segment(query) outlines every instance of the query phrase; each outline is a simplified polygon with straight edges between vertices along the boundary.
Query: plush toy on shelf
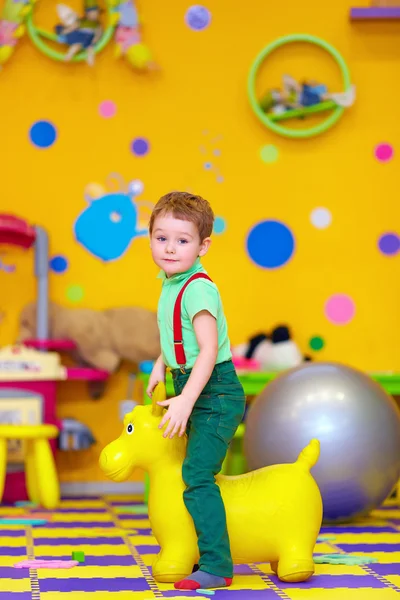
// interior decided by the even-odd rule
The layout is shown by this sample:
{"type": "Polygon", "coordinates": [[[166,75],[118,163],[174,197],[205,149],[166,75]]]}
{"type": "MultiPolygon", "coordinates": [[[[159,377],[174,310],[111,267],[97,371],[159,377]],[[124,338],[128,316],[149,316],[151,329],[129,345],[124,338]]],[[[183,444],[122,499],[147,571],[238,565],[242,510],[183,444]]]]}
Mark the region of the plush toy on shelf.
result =
{"type": "MultiPolygon", "coordinates": [[[[137,365],[143,360],[156,360],[160,353],[159,333],[156,313],[137,306],[112,308],[103,311],[83,308],[72,308],[64,307],[55,303],[49,303],[49,340],[69,340],[73,342],[76,348],[75,355],[80,363],[112,373],[116,372],[123,360],[137,365]]],[[[31,303],[23,308],[19,320],[19,330],[18,341],[22,343],[34,339],[36,335],[36,303],[31,303]]]]}
{"type": "Polygon", "coordinates": [[[149,47],[143,43],[142,38],[141,24],[136,7],[133,0],[127,0],[116,6],[117,16],[117,25],[115,33],[115,40],[116,44],[115,53],[116,57],[125,56],[132,67],[138,71],[157,70],[157,66],[153,60],[149,47]]]}
{"type": "Polygon", "coordinates": [[[282,79],[282,89],[276,88],[267,91],[260,100],[260,106],[265,113],[281,114],[287,111],[314,106],[328,100],[333,101],[337,106],[346,107],[351,107],[355,100],[355,89],[353,85],[349,91],[334,93],[329,93],[326,85],[315,81],[304,81],[300,82],[288,75],[284,75],[282,79]]]}
{"type": "Polygon", "coordinates": [[[310,356],[303,356],[298,346],[291,338],[291,334],[287,325],[279,325],[273,329],[270,334],[262,333],[253,336],[248,342],[237,345],[232,348],[233,360],[239,368],[246,365],[246,361],[251,361],[251,369],[258,365],[258,370],[276,372],[297,366],[303,362],[311,360],[310,356]]]}

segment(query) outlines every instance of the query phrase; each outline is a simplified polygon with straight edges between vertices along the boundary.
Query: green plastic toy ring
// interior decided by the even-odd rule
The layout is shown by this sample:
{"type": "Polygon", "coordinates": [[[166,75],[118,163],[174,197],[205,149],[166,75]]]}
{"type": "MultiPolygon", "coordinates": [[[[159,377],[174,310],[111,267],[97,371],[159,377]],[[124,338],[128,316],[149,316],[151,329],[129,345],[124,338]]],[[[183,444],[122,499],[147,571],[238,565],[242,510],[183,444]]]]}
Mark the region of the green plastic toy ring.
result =
{"type": "Polygon", "coordinates": [[[325,132],[337,122],[344,112],[344,108],[336,105],[333,101],[325,101],[317,105],[289,111],[291,117],[305,116],[328,110],[332,110],[332,112],[326,120],[312,127],[304,129],[296,130],[285,127],[279,124],[279,120],[284,120],[286,114],[280,115],[267,115],[261,108],[255,92],[255,87],[258,71],[263,61],[275,50],[286,44],[300,42],[313,44],[328,52],[337,63],[341,72],[343,82],[344,90],[348,91],[351,86],[350,74],[347,66],[343,58],[339,52],[327,42],[314,36],[305,34],[291,34],[277,39],[265,47],[256,58],[251,67],[248,78],[248,95],[251,106],[256,115],[264,125],[277,134],[294,139],[307,138],[319,135],[325,132]]]}
{"type": "MultiPolygon", "coordinates": [[[[64,62],[65,58],[65,54],[52,48],[45,43],[42,38],[59,43],[57,35],[38,28],[34,25],[32,15],[33,11],[31,11],[26,19],[26,24],[27,32],[34,45],[44,54],[51,59],[64,62]]],[[[96,53],[100,52],[109,42],[112,38],[114,30],[114,26],[109,25],[104,32],[101,38],[95,46],[94,49],[96,53]]],[[[87,59],[87,51],[81,51],[74,56],[71,60],[71,62],[80,62],[87,59]]],[[[107,10],[111,13],[111,7],[107,10]]]]}

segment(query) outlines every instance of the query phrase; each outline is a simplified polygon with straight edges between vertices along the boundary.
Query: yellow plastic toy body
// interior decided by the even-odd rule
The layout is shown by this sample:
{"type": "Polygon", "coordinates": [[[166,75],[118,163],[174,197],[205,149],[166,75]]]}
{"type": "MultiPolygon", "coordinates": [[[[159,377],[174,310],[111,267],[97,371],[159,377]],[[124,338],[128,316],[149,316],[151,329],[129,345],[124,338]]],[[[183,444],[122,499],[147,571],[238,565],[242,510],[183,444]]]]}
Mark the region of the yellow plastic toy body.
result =
{"type": "MultiPolygon", "coordinates": [[[[314,572],[313,552],[322,521],[322,498],[318,487],[309,470],[319,459],[319,441],[313,440],[300,454],[295,463],[270,466],[234,477],[218,475],[216,479],[221,491],[226,510],[232,556],[235,563],[268,562],[281,580],[289,582],[306,581],[314,572]]],[[[184,483],[182,479],[182,464],[185,455],[186,437],[164,438],[159,426],[163,409],[155,403],[165,398],[165,385],[159,384],[154,392],[152,405],[138,406],[124,418],[124,430],[119,437],[103,449],[99,461],[100,467],[109,478],[118,482],[127,480],[136,466],[148,471],[150,478],[149,517],[153,533],[161,549],[153,565],[153,576],[159,582],[174,582],[190,574],[198,558],[197,540],[192,519],[186,509],[183,499],[184,483]]]]}

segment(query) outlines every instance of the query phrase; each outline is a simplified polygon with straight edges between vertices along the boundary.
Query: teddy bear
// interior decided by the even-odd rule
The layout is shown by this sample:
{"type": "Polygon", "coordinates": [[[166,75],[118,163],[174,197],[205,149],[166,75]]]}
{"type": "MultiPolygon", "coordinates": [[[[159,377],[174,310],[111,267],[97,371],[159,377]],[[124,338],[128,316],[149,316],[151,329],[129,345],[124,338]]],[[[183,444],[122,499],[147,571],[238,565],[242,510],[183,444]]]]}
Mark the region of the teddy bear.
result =
{"type": "Polygon", "coordinates": [[[303,362],[312,360],[309,356],[303,356],[297,344],[292,340],[290,331],[287,325],[278,325],[272,330],[270,334],[264,333],[260,333],[250,338],[248,342],[240,344],[232,348],[233,358],[242,358],[254,362],[258,365],[258,369],[264,371],[280,371],[297,366],[303,362]]]}
{"type": "MultiPolygon", "coordinates": [[[[110,374],[116,372],[122,361],[127,361],[138,365],[141,361],[156,360],[161,353],[157,316],[155,312],[139,307],[120,307],[107,309],[102,311],[85,308],[67,308],[56,303],[50,302],[48,312],[49,328],[48,339],[71,340],[76,346],[73,356],[80,365],[108,371],[110,374]]],[[[36,337],[36,303],[30,303],[23,308],[20,314],[18,340],[19,344],[36,337]]]]}

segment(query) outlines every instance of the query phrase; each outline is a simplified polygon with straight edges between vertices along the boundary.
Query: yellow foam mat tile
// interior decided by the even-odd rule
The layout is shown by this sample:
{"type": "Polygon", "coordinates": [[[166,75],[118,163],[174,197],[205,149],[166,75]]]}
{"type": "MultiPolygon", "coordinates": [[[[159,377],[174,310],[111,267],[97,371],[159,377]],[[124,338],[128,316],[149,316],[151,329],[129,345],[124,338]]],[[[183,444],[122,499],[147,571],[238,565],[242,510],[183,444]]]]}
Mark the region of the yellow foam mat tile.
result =
{"type": "MultiPolygon", "coordinates": [[[[131,555],[129,548],[124,545],[94,545],[92,546],[84,544],[73,548],[77,550],[82,551],[89,556],[103,556],[107,555],[114,556],[126,556],[131,555]]],[[[38,558],[44,556],[48,557],[53,556],[54,558],[59,557],[71,556],[72,550],[71,546],[50,546],[44,545],[42,546],[35,546],[35,557],[38,558]]]]}
{"type": "Polygon", "coordinates": [[[134,565],[130,566],[120,566],[116,567],[112,566],[107,567],[101,566],[86,566],[84,564],[68,569],[39,569],[37,570],[39,582],[42,579],[68,579],[72,578],[87,579],[97,578],[108,579],[123,577],[130,579],[135,578],[141,578],[142,574],[139,566],[134,565]]]}
{"type": "Polygon", "coordinates": [[[338,588],[336,589],[285,589],[286,597],[290,598],[290,600],[370,600],[399,600],[399,594],[395,590],[389,589],[365,589],[367,588],[360,589],[338,588]]]}
{"type": "MultiPolygon", "coordinates": [[[[0,592],[27,592],[31,590],[31,584],[27,570],[27,578],[22,579],[18,579],[0,578],[0,592]]],[[[10,600],[12,600],[12,596],[10,593],[10,600]]]]}

